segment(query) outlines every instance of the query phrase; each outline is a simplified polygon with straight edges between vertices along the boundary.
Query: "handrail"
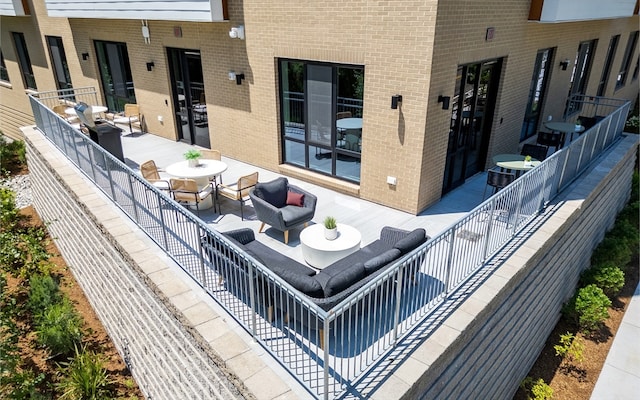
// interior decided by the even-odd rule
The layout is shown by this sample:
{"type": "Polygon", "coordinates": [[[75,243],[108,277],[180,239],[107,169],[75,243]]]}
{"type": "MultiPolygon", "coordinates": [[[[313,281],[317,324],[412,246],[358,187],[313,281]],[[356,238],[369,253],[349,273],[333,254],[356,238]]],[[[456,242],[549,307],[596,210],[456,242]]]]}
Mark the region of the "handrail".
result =
{"type": "MultiPolygon", "coordinates": [[[[377,362],[453,293],[475,275],[494,254],[517,235],[561,191],[569,185],[609,146],[621,136],[631,102],[618,101],[609,114],[565,148],[558,151],[414,251],[404,256],[354,293],[328,310],[322,308],[195,216],[55,114],[47,105],[57,101],[53,91],[29,96],[38,129],[48,138],[93,182],[249,332],[271,354],[279,360],[314,396],[328,398],[339,395],[348,386],[353,386],[372,365],[377,362]]],[[[91,97],[91,89],[73,92],[91,97]]]]}

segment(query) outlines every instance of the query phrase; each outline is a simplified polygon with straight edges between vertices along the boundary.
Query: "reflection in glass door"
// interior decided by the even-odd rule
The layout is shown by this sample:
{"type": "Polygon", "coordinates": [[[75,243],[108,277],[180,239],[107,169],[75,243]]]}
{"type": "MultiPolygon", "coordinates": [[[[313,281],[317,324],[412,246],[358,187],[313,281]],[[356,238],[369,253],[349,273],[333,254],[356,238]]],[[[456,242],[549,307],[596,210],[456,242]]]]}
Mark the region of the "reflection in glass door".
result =
{"type": "Polygon", "coordinates": [[[176,123],[179,140],[207,148],[211,148],[209,135],[208,118],[200,52],[196,50],[173,49],[167,49],[170,68],[173,94],[173,101],[176,118],[176,123]]]}
{"type": "Polygon", "coordinates": [[[455,95],[451,102],[452,110],[443,188],[444,193],[463,184],[465,180],[483,169],[485,163],[493,119],[493,115],[501,66],[501,60],[492,60],[481,63],[470,64],[458,67],[455,90],[455,95]]]}

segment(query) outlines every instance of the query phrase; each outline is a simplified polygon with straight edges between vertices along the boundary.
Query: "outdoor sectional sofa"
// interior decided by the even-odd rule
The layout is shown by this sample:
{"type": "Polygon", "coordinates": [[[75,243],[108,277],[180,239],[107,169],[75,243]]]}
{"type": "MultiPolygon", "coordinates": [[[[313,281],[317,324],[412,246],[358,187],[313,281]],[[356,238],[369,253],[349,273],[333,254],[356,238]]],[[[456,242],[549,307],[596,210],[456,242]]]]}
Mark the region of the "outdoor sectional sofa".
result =
{"type": "MultiPolygon", "coordinates": [[[[380,238],[348,256],[318,271],[283,255],[255,239],[252,229],[244,228],[223,233],[224,237],[306,296],[326,312],[380,274],[395,261],[416,248],[429,239],[424,229],[420,228],[410,231],[385,226],[381,231],[380,238]]],[[[225,281],[229,290],[238,292],[239,274],[246,279],[248,264],[245,259],[212,243],[210,239],[203,238],[203,247],[211,265],[225,281]]],[[[276,298],[282,291],[267,287],[268,283],[258,284],[257,273],[254,272],[256,292],[268,311],[268,319],[271,320],[274,304],[279,308],[294,308],[285,300],[276,298]]],[[[287,315],[298,321],[307,321],[306,315],[287,315]]],[[[267,278],[261,282],[269,282],[267,278]]],[[[289,310],[282,310],[287,314],[289,310]]]]}

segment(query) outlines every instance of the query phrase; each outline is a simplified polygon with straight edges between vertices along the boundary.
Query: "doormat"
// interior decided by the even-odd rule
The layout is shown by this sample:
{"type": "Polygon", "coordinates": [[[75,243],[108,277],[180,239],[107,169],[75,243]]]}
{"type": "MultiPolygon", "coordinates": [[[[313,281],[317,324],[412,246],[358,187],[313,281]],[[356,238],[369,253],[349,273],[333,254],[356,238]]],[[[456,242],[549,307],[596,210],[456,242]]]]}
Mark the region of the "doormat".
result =
{"type": "Polygon", "coordinates": [[[468,240],[474,242],[478,241],[482,236],[482,234],[463,229],[458,232],[456,236],[462,239],[468,240]]]}

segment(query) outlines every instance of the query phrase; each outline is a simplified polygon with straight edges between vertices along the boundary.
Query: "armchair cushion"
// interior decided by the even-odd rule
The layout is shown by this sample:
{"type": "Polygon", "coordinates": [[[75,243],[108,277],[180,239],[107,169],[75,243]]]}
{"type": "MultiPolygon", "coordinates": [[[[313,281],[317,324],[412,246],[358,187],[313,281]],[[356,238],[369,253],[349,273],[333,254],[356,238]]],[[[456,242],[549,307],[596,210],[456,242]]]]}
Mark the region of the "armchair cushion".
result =
{"type": "Polygon", "coordinates": [[[286,178],[281,177],[272,181],[257,183],[254,189],[256,195],[277,208],[281,208],[286,205],[288,189],[288,182],[286,178]]]}
{"type": "Polygon", "coordinates": [[[312,219],[315,212],[315,210],[310,208],[294,206],[285,206],[279,210],[282,216],[285,227],[290,227],[298,225],[308,221],[312,219]]]}
{"type": "Polygon", "coordinates": [[[286,203],[287,205],[291,205],[301,207],[304,205],[304,194],[298,193],[292,191],[288,191],[287,194],[287,198],[286,203]]]}

